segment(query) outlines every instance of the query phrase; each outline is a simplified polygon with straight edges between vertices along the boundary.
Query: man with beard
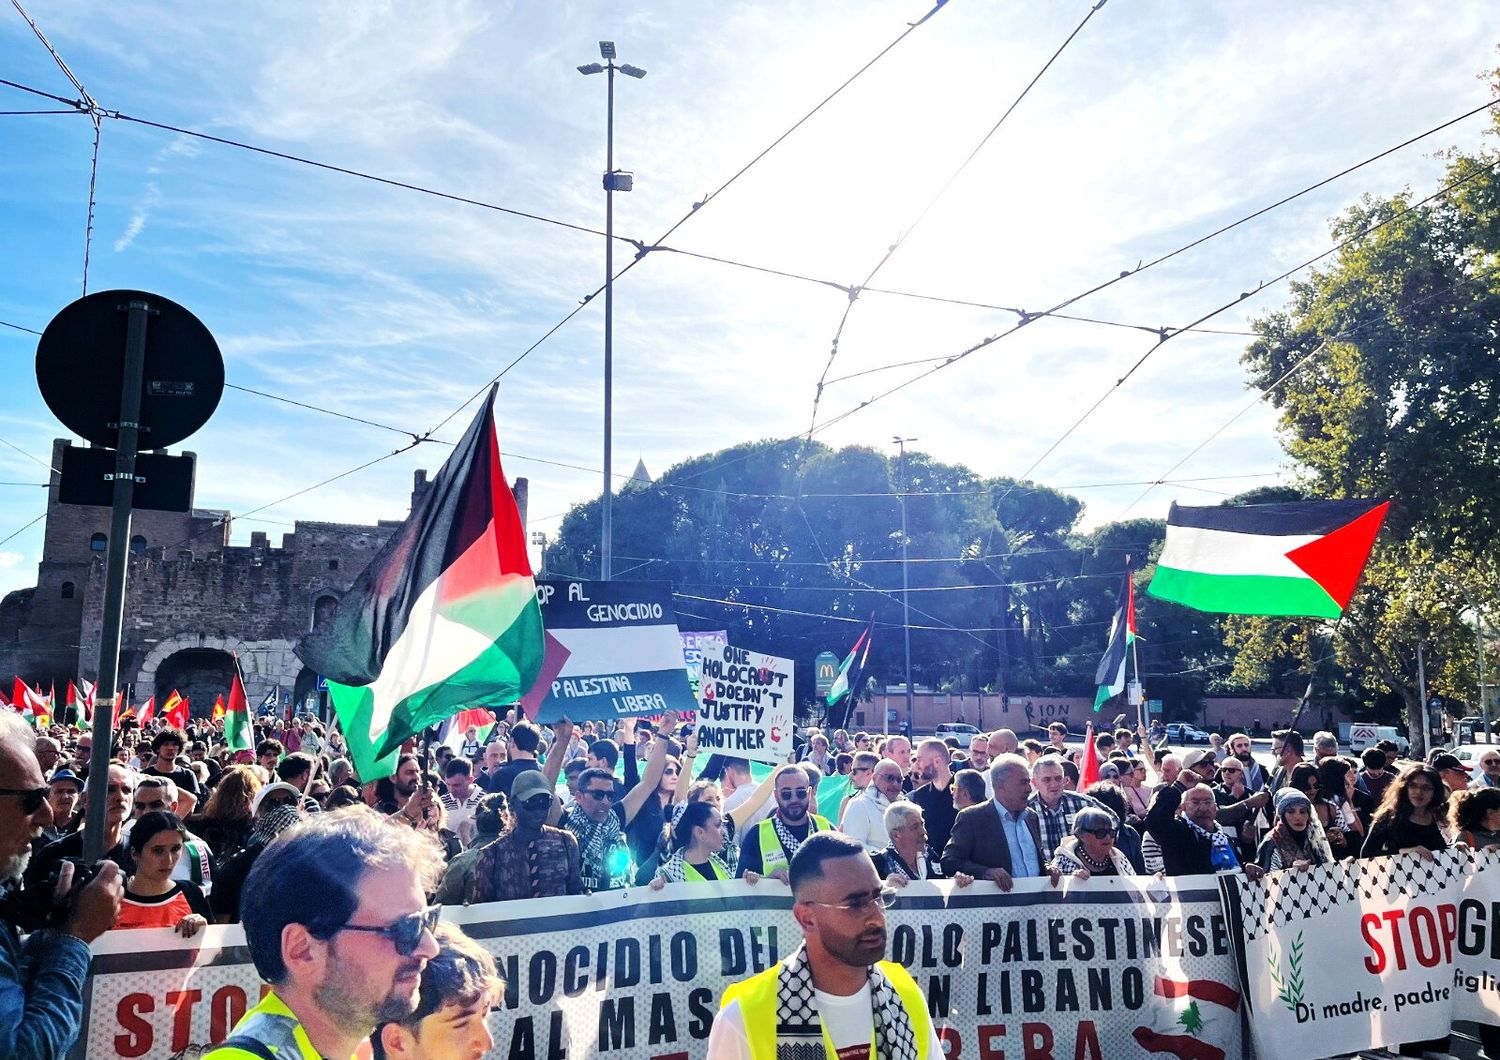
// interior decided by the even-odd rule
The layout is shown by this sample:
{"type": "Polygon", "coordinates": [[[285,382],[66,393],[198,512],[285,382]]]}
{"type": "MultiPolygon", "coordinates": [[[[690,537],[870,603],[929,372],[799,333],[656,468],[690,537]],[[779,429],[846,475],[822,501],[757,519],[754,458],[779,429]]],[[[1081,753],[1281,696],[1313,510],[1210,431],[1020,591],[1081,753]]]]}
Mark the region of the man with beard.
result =
{"type": "Polygon", "coordinates": [[[1267,778],[1262,766],[1253,758],[1251,738],[1243,733],[1235,733],[1229,737],[1227,744],[1230,755],[1239,761],[1244,768],[1245,786],[1248,792],[1255,793],[1266,789],[1267,778]]]}
{"type": "Polygon", "coordinates": [[[791,956],[748,980],[728,986],[708,1039],[708,1060],[754,1060],[781,1055],[824,1055],[872,1060],[893,1060],[897,1057],[937,1060],[944,1055],[921,991],[901,964],[883,960],[887,941],[885,911],[898,892],[883,886],[860,842],[837,833],[827,832],[808,837],[791,859],[790,872],[794,914],[806,940],[791,956]]]}
{"type": "MultiPolygon", "coordinates": [[[[554,803],[553,789],[542,773],[534,770],[521,773],[514,781],[511,804],[515,825],[478,855],[472,894],[465,897],[474,902],[483,902],[584,894],[579,844],[572,832],[546,824],[554,803]]],[[[595,772],[586,790],[611,791],[607,777],[595,772]]]]}
{"type": "Polygon", "coordinates": [[[354,806],[336,813],[315,815],[269,844],[246,880],[241,909],[247,944],[258,974],[273,988],[238,1023],[227,1040],[207,1054],[206,1060],[255,1060],[269,1055],[285,1060],[349,1057],[380,1023],[408,1021],[418,1010],[423,970],[440,951],[434,933],[441,908],[425,904],[443,868],[439,849],[426,837],[354,806]],[[316,900],[289,901],[293,896],[316,896],[316,900]]]}
{"type": "MultiPolygon", "coordinates": [[[[61,1058],[69,1052],[81,1028],[83,1015],[82,989],[90,964],[89,944],[115,924],[123,891],[123,879],[117,866],[105,862],[96,878],[73,898],[62,929],[35,931],[22,944],[15,926],[0,920],[0,1056],[61,1058]]],[[[52,821],[48,790],[33,749],[36,735],[17,713],[0,711],[0,886],[18,883],[27,864],[34,842],[52,821]]],[[[71,887],[73,865],[64,864],[58,881],[62,894],[71,887]]]]}
{"type": "Polygon", "coordinates": [[[789,863],[802,844],[814,833],[833,831],[833,826],[826,818],[809,813],[810,787],[807,773],[797,765],[779,767],[774,776],[773,795],[776,806],[773,816],[747,831],[742,842],[737,871],[741,878],[752,872],[789,882],[789,863]]]}
{"type": "Polygon", "coordinates": [[[952,795],[952,774],[948,747],[943,740],[928,737],[918,745],[915,764],[914,778],[922,783],[911,792],[910,801],[920,807],[930,843],[934,850],[941,851],[945,848],[957,814],[952,795]]]}
{"type": "MultiPolygon", "coordinates": [[[[103,848],[105,858],[128,871],[134,867],[123,832],[125,822],[130,818],[137,775],[121,763],[110,763],[108,770],[103,848]]],[[[84,829],[80,828],[39,850],[32,859],[25,875],[27,890],[39,888],[61,865],[65,859],[83,857],[84,829]]]]}

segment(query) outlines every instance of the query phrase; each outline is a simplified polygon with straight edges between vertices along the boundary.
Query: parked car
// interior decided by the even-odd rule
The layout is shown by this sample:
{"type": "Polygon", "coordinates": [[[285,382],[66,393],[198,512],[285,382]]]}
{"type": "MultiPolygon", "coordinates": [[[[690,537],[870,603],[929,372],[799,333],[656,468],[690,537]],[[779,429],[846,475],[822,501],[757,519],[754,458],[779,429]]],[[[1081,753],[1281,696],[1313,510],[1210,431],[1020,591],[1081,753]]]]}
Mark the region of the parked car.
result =
{"type": "Polygon", "coordinates": [[[958,737],[967,745],[968,740],[974,736],[980,734],[980,730],[974,725],[961,722],[950,722],[940,724],[936,727],[934,735],[940,739],[945,739],[950,736],[958,737]]]}
{"type": "Polygon", "coordinates": [[[1210,737],[1208,733],[1192,725],[1184,723],[1171,723],[1166,726],[1166,741],[1170,744],[1206,744],[1210,742],[1210,737]]]}

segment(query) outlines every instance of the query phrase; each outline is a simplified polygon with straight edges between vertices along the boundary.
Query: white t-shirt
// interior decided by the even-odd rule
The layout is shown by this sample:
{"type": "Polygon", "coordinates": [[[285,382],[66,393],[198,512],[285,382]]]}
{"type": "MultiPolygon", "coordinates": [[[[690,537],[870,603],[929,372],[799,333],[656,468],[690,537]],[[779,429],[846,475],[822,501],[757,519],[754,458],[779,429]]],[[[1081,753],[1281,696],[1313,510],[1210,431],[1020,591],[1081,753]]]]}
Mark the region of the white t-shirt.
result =
{"type": "MultiPolygon", "coordinates": [[[[816,1003],[829,1037],[842,1060],[871,1060],[870,1051],[874,1028],[870,987],[867,982],[855,995],[837,996],[814,990],[816,1003]]],[[[740,1005],[737,999],[719,1011],[714,1020],[707,1046],[707,1060],[750,1060],[751,1056],[740,1005]]],[[[930,1060],[940,1060],[944,1055],[935,1024],[930,1024],[927,1054],[930,1060]]]]}
{"type": "MultiPolygon", "coordinates": [[[[746,782],[723,800],[722,813],[727,816],[750,798],[756,792],[756,785],[746,782]]],[[[756,812],[752,814],[745,827],[746,830],[769,818],[775,807],[774,799],[768,798],[756,812]]]]}

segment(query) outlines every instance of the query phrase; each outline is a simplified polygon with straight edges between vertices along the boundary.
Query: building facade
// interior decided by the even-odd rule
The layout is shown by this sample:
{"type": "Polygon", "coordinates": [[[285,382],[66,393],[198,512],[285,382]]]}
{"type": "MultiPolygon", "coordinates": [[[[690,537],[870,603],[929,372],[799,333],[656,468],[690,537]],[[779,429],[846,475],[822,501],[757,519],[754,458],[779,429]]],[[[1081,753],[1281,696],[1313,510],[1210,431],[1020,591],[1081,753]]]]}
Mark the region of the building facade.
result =
{"type": "MultiPolygon", "coordinates": [[[[318,675],[307,670],[292,650],[303,633],[335,614],[342,596],[404,521],[387,519],[371,525],[298,520],[273,546],[268,531],[252,531],[249,545],[230,545],[233,517],[229,511],[191,508],[187,513],[136,511],[133,516],[121,646],[120,683],[137,705],[154,694],[159,704],[174,688],[190,699],[193,716],[207,716],[217,696],[227,691],[237,657],[252,708],[275,690],[300,704],[315,693],[318,675]]],[[[35,588],[14,591],[0,601],[0,683],[8,684],[12,673],[35,686],[57,688],[59,704],[69,679],[97,679],[110,508],[64,504],[59,499],[59,475],[54,470],[49,484],[43,552],[35,588]]],[[[426,470],[417,470],[410,501],[414,507],[429,487],[426,470]]],[[[527,479],[513,484],[523,526],[526,518],[527,479]]],[[[63,440],[54,441],[52,467],[61,467],[63,440]]]]}

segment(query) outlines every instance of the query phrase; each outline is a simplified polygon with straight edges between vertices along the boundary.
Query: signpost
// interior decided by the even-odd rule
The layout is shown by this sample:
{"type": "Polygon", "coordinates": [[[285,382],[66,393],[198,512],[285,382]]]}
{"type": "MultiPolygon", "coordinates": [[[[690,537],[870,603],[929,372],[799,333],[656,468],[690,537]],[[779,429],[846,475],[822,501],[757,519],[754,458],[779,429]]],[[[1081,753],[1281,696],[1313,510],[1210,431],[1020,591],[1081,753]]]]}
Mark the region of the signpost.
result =
{"type": "Polygon", "coordinates": [[[840,660],[833,652],[823,651],[816,656],[814,661],[815,691],[818,697],[825,697],[831,689],[837,677],[840,660]]]}
{"type": "MultiPolygon", "coordinates": [[[[44,331],[37,346],[36,371],[41,396],[61,422],[79,436],[114,452],[113,471],[102,476],[110,485],[111,519],[107,550],[93,742],[87,787],[84,859],[92,864],[102,858],[108,770],[118,696],[119,657],[133,501],[138,478],[138,448],[158,450],[186,439],[209,420],[222,394],[225,370],[220,352],[209,330],[185,308],[159,296],[135,290],[113,290],[85,296],[59,311],[44,331]]],[[[70,474],[99,473],[85,461],[70,466],[70,474]]],[[[157,498],[152,505],[170,506],[171,498],[157,498]]],[[[75,484],[64,481],[60,490],[71,494],[75,484]]]]}

